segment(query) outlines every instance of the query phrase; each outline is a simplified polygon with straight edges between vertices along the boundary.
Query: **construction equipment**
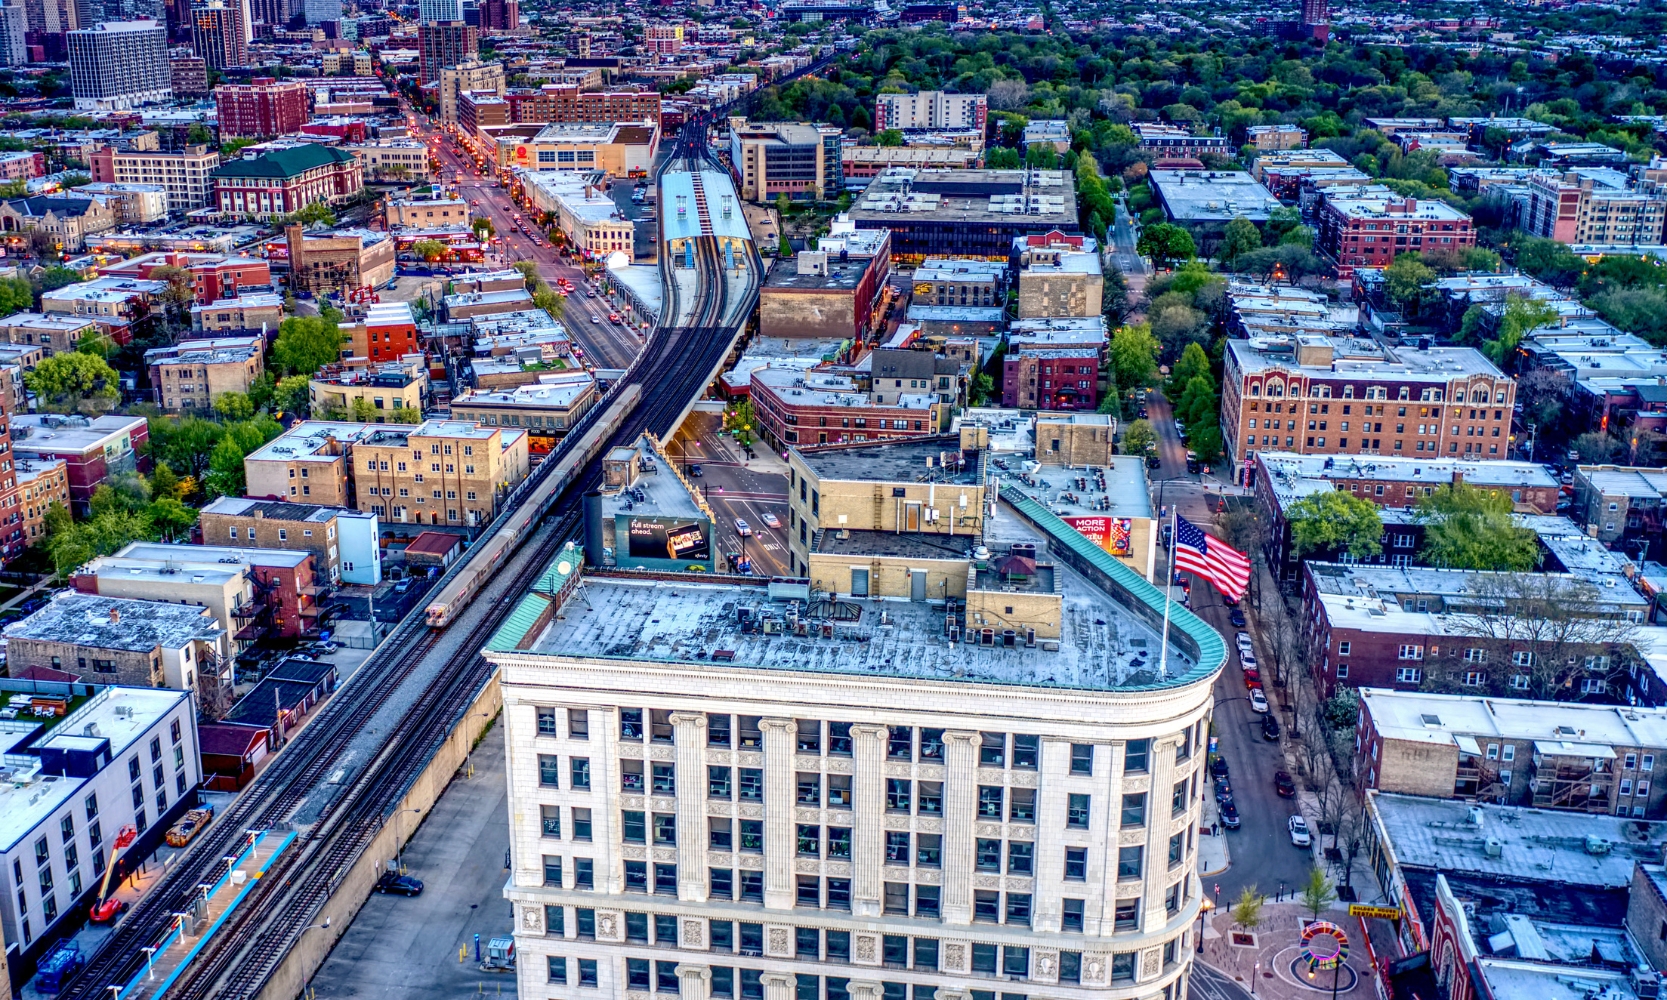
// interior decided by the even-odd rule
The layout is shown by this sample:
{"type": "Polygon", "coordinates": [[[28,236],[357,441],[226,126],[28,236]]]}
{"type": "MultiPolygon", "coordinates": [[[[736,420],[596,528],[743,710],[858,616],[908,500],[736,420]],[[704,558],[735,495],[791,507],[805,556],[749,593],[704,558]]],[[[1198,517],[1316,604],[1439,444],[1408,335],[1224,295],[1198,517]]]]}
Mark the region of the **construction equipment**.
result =
{"type": "Polygon", "coordinates": [[[89,918],[92,923],[99,924],[110,923],[126,909],[127,903],[108,895],[111,881],[116,868],[117,855],[135,842],[137,838],[137,831],[131,825],[121,828],[113,843],[109,862],[106,866],[98,895],[89,910],[89,918]]]}

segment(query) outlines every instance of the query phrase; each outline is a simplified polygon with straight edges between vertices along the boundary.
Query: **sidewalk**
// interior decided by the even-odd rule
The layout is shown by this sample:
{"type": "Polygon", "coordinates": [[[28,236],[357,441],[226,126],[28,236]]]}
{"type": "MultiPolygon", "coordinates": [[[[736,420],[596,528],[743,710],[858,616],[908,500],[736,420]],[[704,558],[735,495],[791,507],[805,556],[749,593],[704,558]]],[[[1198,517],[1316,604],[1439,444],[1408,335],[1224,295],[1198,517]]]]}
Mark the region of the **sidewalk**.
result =
{"type": "Polygon", "coordinates": [[[1220,874],[1231,868],[1231,857],[1227,842],[1227,830],[1219,826],[1219,806],[1212,794],[1205,797],[1199,825],[1198,870],[1201,878],[1220,874]],[[1217,830],[1213,836],[1209,830],[1217,830]]]}
{"type": "MultiPolygon", "coordinates": [[[[1262,907],[1260,924],[1251,932],[1234,925],[1228,901],[1223,899],[1223,910],[1209,914],[1205,921],[1201,961],[1259,996],[1282,1000],[1311,1000],[1332,995],[1333,971],[1317,970],[1310,979],[1307,963],[1301,960],[1303,927],[1310,922],[1309,912],[1301,903],[1268,903],[1262,907]]],[[[1366,960],[1360,921],[1346,916],[1346,910],[1333,908],[1319,917],[1339,926],[1347,940],[1347,960],[1337,972],[1336,997],[1351,1000],[1369,1000],[1376,997],[1374,980],[1366,960]]],[[[1316,952],[1327,953],[1333,946],[1324,934],[1316,939],[1316,952]]]]}

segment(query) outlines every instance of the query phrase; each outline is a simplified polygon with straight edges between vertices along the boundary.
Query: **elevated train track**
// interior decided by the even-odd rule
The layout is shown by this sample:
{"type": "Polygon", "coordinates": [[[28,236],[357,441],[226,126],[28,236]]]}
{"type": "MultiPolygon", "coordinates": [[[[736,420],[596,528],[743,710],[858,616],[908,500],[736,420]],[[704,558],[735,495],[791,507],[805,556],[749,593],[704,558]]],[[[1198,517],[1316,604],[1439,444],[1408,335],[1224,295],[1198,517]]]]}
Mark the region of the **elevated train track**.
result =
{"type": "Polygon", "coordinates": [[[655,330],[623,379],[513,495],[494,526],[525,526],[515,545],[492,546],[484,535],[434,592],[473,572],[472,606],[446,618],[445,628],[431,628],[416,614],[403,621],[321,711],[195,842],[103,941],[84,971],[60,994],[67,1000],[109,1000],[112,985],[121,988],[118,1000],[156,997],[145,977],[145,950],[162,940],[223,864],[250,830],[295,828],[298,842],[278,858],[166,990],[167,997],[251,1000],[267,988],[292,948],[392,816],[392,810],[449,736],[490,676],[478,650],[567,540],[580,534],[580,498],[600,481],[600,457],[612,445],[634,442],[644,431],[670,435],[716,374],[752,313],[763,271],[751,242],[721,244],[710,216],[713,174],[726,175],[709,151],[704,120],[687,124],[661,175],[702,171],[691,283],[672,281],[670,253],[662,263],[668,323],[655,330]],[[369,729],[379,710],[397,696],[410,702],[385,734],[369,729]],[[372,737],[377,748],[360,767],[343,770],[349,745],[372,737]],[[494,572],[482,575],[478,558],[493,559],[494,572]],[[432,674],[415,693],[413,676],[432,674]],[[332,796],[319,790],[335,781],[341,785],[332,796]],[[433,657],[446,657],[437,670],[427,670],[433,657]]]}

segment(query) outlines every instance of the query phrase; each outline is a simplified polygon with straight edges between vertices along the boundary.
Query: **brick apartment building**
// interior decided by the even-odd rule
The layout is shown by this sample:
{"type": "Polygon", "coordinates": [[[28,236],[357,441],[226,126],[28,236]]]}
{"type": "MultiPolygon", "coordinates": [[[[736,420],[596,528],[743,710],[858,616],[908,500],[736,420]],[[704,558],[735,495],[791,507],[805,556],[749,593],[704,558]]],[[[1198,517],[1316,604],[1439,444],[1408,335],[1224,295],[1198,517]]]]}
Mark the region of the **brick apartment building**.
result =
{"type": "Polygon", "coordinates": [[[309,87],[301,80],[278,81],[270,77],[256,77],[248,84],[223,84],[215,88],[214,93],[221,139],[270,137],[298,133],[309,118],[309,87]]]}
{"type": "Polygon", "coordinates": [[[658,91],[636,88],[622,88],[602,90],[582,90],[578,85],[546,84],[535,91],[511,91],[504,96],[510,107],[511,120],[516,123],[603,123],[648,121],[661,124],[662,98],[658,91]]]}
{"type": "Polygon", "coordinates": [[[345,342],[351,340],[351,357],[367,359],[371,362],[395,362],[408,355],[423,352],[422,344],[409,303],[403,302],[376,303],[369,308],[361,321],[341,324],[345,342]]]}
{"type": "Polygon", "coordinates": [[[186,270],[194,301],[201,305],[237,297],[242,289],[269,289],[273,284],[267,260],[237,255],[172,251],[160,251],[99,267],[98,273],[105,276],[150,279],[153,272],[162,267],[174,267],[186,270]]]}
{"type": "Polygon", "coordinates": [[[1098,379],[1100,351],[1091,345],[1040,348],[1022,347],[1003,358],[1002,389],[1002,407],[1063,411],[1070,410],[1094,410],[1099,406],[1098,379]]]}
{"type": "Polygon", "coordinates": [[[275,151],[250,159],[235,160],[222,165],[214,172],[215,202],[220,211],[230,214],[264,217],[274,214],[291,214],[312,203],[338,204],[358,194],[363,189],[363,171],[359,159],[349,152],[319,144],[309,144],[275,151]]]}
{"type": "Polygon", "coordinates": [[[1474,348],[1387,348],[1364,337],[1293,335],[1281,341],[1228,339],[1223,377],[1222,422],[1225,450],[1240,475],[1259,450],[1322,454],[1501,460],[1511,457],[1510,429],[1517,384],[1474,348]]]}
{"type": "Polygon", "coordinates": [[[1660,245],[1667,216],[1667,193],[1626,189],[1624,175],[1618,175],[1613,185],[1575,171],[1558,175],[1538,173],[1527,178],[1526,198],[1522,208],[1522,227],[1532,234],[1570,244],[1628,245],[1660,245]]]}
{"type": "Polygon", "coordinates": [[[853,379],[843,376],[785,369],[763,368],[752,373],[750,396],[761,435],[779,447],[794,446],[807,451],[821,446],[934,436],[947,430],[951,406],[926,388],[891,396],[889,404],[876,401],[873,393],[861,391],[853,379]]]}
{"type": "Polygon", "coordinates": [[[388,524],[425,524],[475,528],[489,522],[511,490],[526,478],[529,469],[528,434],[522,429],[480,426],[470,421],[430,420],[416,427],[378,426],[353,446],[350,460],[358,509],[384,517],[388,524]]]}
{"type": "MultiPolygon", "coordinates": [[[[8,405],[5,412],[13,415],[9,421],[12,452],[19,457],[47,460],[60,458],[66,462],[72,510],[79,516],[87,516],[92,493],[112,475],[130,471],[148,471],[148,461],[141,461],[140,456],[148,439],[148,424],[145,418],[111,414],[93,418],[47,414],[19,415],[8,405]]],[[[13,475],[0,472],[0,509],[10,512],[15,509],[13,475]]]]}
{"type": "Polygon", "coordinates": [[[1319,211],[1316,244],[1319,251],[1336,262],[1340,278],[1350,276],[1356,266],[1385,267],[1401,252],[1460,249],[1476,245],[1476,232],[1470,215],[1443,202],[1398,196],[1382,187],[1352,190],[1342,189],[1328,193],[1319,211]]]}
{"type": "Polygon", "coordinates": [[[214,400],[228,392],[246,393],[264,371],[265,337],[256,335],[182,341],[174,345],[149,350],[144,354],[151,385],[160,406],[172,412],[190,411],[201,412],[212,408],[214,400]]]}
{"type": "Polygon", "coordinates": [[[220,497],[202,509],[198,526],[201,542],[239,547],[298,550],[311,553],[316,572],[332,585],[343,583],[373,584],[380,581],[379,520],[372,514],[345,507],[232,497],[220,497]]]}

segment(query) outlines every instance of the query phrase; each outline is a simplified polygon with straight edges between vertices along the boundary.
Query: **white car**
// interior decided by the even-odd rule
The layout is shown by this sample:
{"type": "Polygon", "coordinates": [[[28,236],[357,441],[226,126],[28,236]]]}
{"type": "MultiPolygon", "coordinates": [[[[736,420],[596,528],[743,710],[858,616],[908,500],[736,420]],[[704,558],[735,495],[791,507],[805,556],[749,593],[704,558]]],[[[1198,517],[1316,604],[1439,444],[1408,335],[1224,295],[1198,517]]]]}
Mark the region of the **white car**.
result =
{"type": "Polygon", "coordinates": [[[1288,832],[1293,845],[1302,848],[1309,848],[1312,844],[1312,837],[1308,826],[1303,816],[1299,815],[1292,815],[1288,822],[1288,832]]]}
{"type": "Polygon", "coordinates": [[[1249,689],[1249,698],[1251,706],[1254,712],[1265,714],[1269,711],[1269,705],[1261,688],[1258,687],[1249,689]]]}
{"type": "Polygon", "coordinates": [[[752,533],[749,525],[744,519],[736,519],[734,523],[738,536],[743,537],[750,537],[752,533]]]}
{"type": "Polygon", "coordinates": [[[1251,638],[1247,632],[1239,631],[1236,635],[1236,640],[1238,647],[1241,651],[1253,651],[1253,646],[1251,638]]]}
{"type": "Polygon", "coordinates": [[[781,521],[774,513],[766,512],[762,515],[762,519],[765,525],[773,529],[781,529],[781,521]]]}
{"type": "Polygon", "coordinates": [[[1254,668],[1258,666],[1258,661],[1253,651],[1246,649],[1241,649],[1240,652],[1241,665],[1254,668]]]}

